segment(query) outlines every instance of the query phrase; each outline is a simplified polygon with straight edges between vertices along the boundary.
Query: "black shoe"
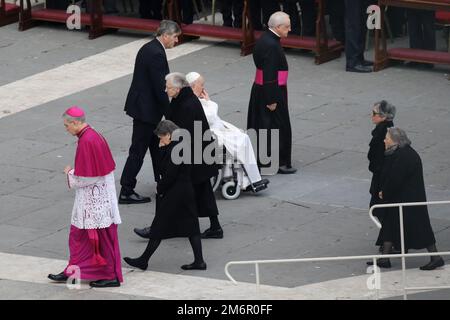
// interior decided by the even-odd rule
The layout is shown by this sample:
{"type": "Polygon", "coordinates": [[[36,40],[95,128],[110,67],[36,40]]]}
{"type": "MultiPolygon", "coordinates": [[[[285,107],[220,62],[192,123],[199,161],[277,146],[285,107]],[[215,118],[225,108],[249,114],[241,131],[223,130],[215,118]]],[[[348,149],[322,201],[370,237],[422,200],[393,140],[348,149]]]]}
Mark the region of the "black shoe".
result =
{"type": "Polygon", "coordinates": [[[208,228],[201,234],[201,238],[203,239],[210,238],[220,239],[223,238],[223,232],[222,228],[216,229],[217,230],[212,230],[209,228],[208,228]]]}
{"type": "Polygon", "coordinates": [[[363,66],[368,67],[372,67],[374,64],[372,61],[364,60],[361,62],[362,67],[363,66]]]}
{"type": "Polygon", "coordinates": [[[137,235],[145,239],[150,239],[150,235],[151,227],[146,227],[142,229],[134,228],[133,230],[137,235]]]}
{"type": "MultiPolygon", "coordinates": [[[[391,268],[391,264],[389,258],[379,258],[381,259],[377,259],[377,266],[381,268],[391,268]]],[[[368,261],[366,264],[370,266],[373,266],[373,261],[368,261]]]]}
{"type": "Polygon", "coordinates": [[[278,171],[278,174],[293,174],[297,172],[297,169],[294,168],[289,166],[281,166],[278,171]]]}
{"type": "Polygon", "coordinates": [[[143,261],[139,258],[134,259],[127,257],[125,257],[124,260],[126,263],[133,267],[140,269],[144,271],[148,268],[148,262],[143,261]]]}
{"type": "Polygon", "coordinates": [[[56,275],[52,274],[50,274],[48,276],[48,278],[53,281],[58,282],[66,282],[68,278],[64,273],[65,272],[62,272],[56,275]]]}
{"type": "Polygon", "coordinates": [[[206,270],[207,268],[207,266],[205,262],[201,262],[203,263],[194,263],[186,265],[182,265],[181,268],[184,270],[206,270]]]}
{"type": "Polygon", "coordinates": [[[271,182],[267,179],[263,179],[261,180],[256,182],[248,186],[244,191],[247,192],[251,191],[256,193],[257,192],[261,191],[267,188],[267,185],[271,182]]]}
{"type": "Polygon", "coordinates": [[[365,66],[361,64],[359,64],[352,67],[347,67],[346,70],[348,72],[366,73],[368,73],[372,72],[372,68],[368,66],[365,66]]]}
{"type": "Polygon", "coordinates": [[[116,287],[120,287],[120,283],[117,278],[113,280],[100,280],[94,281],[89,283],[90,286],[94,288],[99,288],[116,287]]]}
{"type": "Polygon", "coordinates": [[[121,193],[119,197],[119,204],[129,204],[146,203],[151,202],[151,201],[150,197],[143,197],[138,194],[134,192],[128,195],[125,195],[121,193]]]}
{"type": "Polygon", "coordinates": [[[443,259],[442,258],[438,258],[440,259],[432,260],[427,264],[425,265],[420,267],[420,270],[423,270],[428,271],[436,269],[436,268],[444,266],[445,263],[443,259]]]}

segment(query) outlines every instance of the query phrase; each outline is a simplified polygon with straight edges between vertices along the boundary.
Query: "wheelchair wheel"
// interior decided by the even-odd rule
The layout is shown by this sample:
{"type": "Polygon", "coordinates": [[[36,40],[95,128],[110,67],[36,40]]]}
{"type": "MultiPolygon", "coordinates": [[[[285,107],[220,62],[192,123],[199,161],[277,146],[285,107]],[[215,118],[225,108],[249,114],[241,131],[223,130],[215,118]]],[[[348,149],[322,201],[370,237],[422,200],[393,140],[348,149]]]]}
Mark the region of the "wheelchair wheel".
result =
{"type": "Polygon", "coordinates": [[[218,188],[221,182],[222,178],[222,169],[219,169],[217,175],[212,177],[210,179],[213,190],[214,193],[218,188]]]}
{"type": "Polygon", "coordinates": [[[222,187],[222,194],[225,199],[229,200],[233,200],[238,198],[240,194],[241,189],[240,188],[235,181],[227,181],[222,187]]]}

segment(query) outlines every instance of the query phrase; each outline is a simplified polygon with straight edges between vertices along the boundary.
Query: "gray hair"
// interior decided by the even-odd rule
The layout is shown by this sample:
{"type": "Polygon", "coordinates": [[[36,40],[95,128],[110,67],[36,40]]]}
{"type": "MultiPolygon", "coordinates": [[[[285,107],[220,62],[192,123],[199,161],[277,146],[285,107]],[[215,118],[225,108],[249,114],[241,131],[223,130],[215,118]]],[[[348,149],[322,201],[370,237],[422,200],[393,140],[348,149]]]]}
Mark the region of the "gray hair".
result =
{"type": "Polygon", "coordinates": [[[394,119],[396,112],[396,107],[390,103],[385,100],[381,100],[381,101],[375,103],[374,106],[376,108],[377,114],[378,112],[380,116],[386,117],[386,120],[391,121],[394,119]]]}
{"type": "Polygon", "coordinates": [[[156,33],[157,38],[158,37],[165,34],[171,35],[175,34],[179,34],[181,33],[181,29],[179,25],[175,22],[171,20],[162,20],[158,29],[156,33]]]}
{"type": "Polygon", "coordinates": [[[190,87],[189,83],[187,82],[186,77],[184,74],[177,72],[172,72],[174,73],[169,73],[165,78],[166,81],[170,81],[173,86],[180,89],[186,87],[190,87]]]}
{"type": "Polygon", "coordinates": [[[390,137],[395,144],[396,144],[401,148],[403,147],[411,144],[411,142],[406,133],[404,130],[397,127],[391,127],[387,129],[388,134],[389,132],[390,137]]]}
{"type": "Polygon", "coordinates": [[[289,15],[284,12],[280,11],[277,11],[270,16],[268,23],[268,27],[270,28],[274,28],[279,26],[285,24],[286,19],[289,18],[289,15]]]}
{"type": "Polygon", "coordinates": [[[70,122],[74,121],[78,121],[82,123],[84,123],[86,122],[86,118],[85,115],[84,115],[80,117],[73,117],[69,115],[65,112],[62,116],[63,119],[68,121],[70,122]]]}
{"type": "Polygon", "coordinates": [[[173,132],[179,128],[175,123],[169,120],[164,120],[159,123],[154,131],[154,135],[155,134],[158,136],[163,136],[168,134],[172,135],[173,132]]]}

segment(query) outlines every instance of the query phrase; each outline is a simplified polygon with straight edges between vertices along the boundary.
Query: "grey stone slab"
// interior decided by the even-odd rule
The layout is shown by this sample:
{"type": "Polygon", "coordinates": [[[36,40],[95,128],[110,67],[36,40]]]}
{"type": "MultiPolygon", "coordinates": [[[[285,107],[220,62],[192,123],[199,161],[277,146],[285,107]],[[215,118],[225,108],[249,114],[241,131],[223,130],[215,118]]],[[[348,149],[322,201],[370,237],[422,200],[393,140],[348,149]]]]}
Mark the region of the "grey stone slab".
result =
{"type": "Polygon", "coordinates": [[[0,143],[0,149],[9,150],[9,152],[2,154],[0,161],[1,164],[14,164],[19,159],[24,160],[32,158],[60,148],[62,146],[59,144],[49,143],[42,141],[38,141],[23,139],[16,139],[12,140],[8,140],[0,143]]]}
{"type": "Polygon", "coordinates": [[[338,180],[319,190],[308,193],[297,198],[301,201],[306,202],[321,203],[331,205],[337,205],[347,207],[365,208],[370,199],[370,196],[368,192],[370,185],[370,181],[366,181],[352,178],[343,178],[338,180]]]}
{"type": "MultiPolygon", "coordinates": [[[[49,202],[54,202],[75,197],[74,196],[74,191],[72,191],[68,188],[67,179],[65,175],[62,171],[64,167],[57,168],[59,172],[53,173],[48,173],[42,178],[38,180],[35,178],[14,193],[17,195],[26,197],[30,197],[47,200],[49,202]]],[[[20,169],[23,170],[28,170],[34,172],[34,176],[39,171],[36,169],[20,169]]]]}
{"type": "Polygon", "coordinates": [[[15,195],[8,195],[4,196],[0,196],[1,209],[0,210],[0,223],[3,223],[7,221],[12,219],[21,217],[30,213],[31,212],[45,208],[50,205],[48,199],[40,199],[15,195]]]}
{"type": "Polygon", "coordinates": [[[38,184],[42,182],[47,182],[54,174],[46,170],[41,170],[28,168],[24,167],[7,165],[0,165],[0,195],[7,195],[12,194],[18,191],[31,186],[38,184]]]}
{"type": "Polygon", "coordinates": [[[366,157],[366,153],[349,151],[345,151],[337,153],[333,153],[329,156],[326,156],[321,159],[305,166],[302,170],[308,173],[314,173],[319,172],[324,175],[349,177],[361,179],[371,179],[370,173],[368,170],[368,161],[366,157]]]}
{"type": "Polygon", "coordinates": [[[52,233],[47,230],[42,230],[31,228],[1,224],[0,227],[0,233],[1,237],[0,246],[0,250],[3,251],[7,250],[11,248],[15,248],[26,243],[43,237],[52,233]]]}
{"type": "Polygon", "coordinates": [[[84,287],[79,290],[70,290],[63,284],[45,284],[27,283],[18,281],[0,280],[0,300],[153,300],[150,297],[146,297],[103,292],[84,287]]]}
{"type": "Polygon", "coordinates": [[[70,227],[71,214],[73,205],[73,200],[66,199],[63,201],[59,201],[57,203],[45,208],[31,212],[28,214],[16,219],[8,220],[7,224],[11,226],[34,228],[35,229],[52,231],[59,230],[70,227]]]}

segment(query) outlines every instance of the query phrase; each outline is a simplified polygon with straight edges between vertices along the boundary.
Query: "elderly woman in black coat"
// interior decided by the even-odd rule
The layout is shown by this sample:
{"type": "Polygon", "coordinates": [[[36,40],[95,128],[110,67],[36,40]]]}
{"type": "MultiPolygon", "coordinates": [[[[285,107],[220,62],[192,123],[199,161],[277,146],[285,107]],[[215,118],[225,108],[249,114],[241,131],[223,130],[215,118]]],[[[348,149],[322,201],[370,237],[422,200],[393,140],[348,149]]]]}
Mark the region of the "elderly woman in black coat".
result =
{"type": "MultiPolygon", "coordinates": [[[[393,127],[393,122],[396,112],[396,107],[384,100],[375,103],[372,109],[371,116],[372,123],[375,124],[375,128],[371,131],[372,138],[369,144],[368,158],[369,162],[369,171],[373,174],[369,191],[371,195],[370,203],[370,207],[374,205],[382,203],[381,199],[379,199],[378,195],[381,190],[380,185],[381,175],[381,171],[383,167],[385,147],[384,139],[385,139],[388,127],[393,127]]],[[[386,210],[382,209],[374,209],[374,215],[382,222],[386,210]]],[[[384,248],[380,245],[380,252],[384,248]]]]}
{"type": "MultiPolygon", "coordinates": [[[[164,120],[156,127],[155,134],[160,138],[161,157],[160,170],[161,174],[161,178],[157,185],[157,193],[156,212],[151,227],[150,237],[147,247],[142,255],[135,259],[124,257],[125,262],[132,266],[143,270],[147,269],[149,260],[160,244],[162,239],[178,237],[188,237],[193,250],[195,260],[192,264],[184,265],[180,267],[185,270],[206,270],[206,264],[203,259],[197,205],[195,199],[194,191],[191,179],[191,165],[176,161],[175,162],[171,152],[178,143],[171,140],[172,135],[178,127],[172,121],[164,120]]],[[[175,151],[174,154],[179,155],[175,151]]]]}
{"type": "MultiPolygon", "coordinates": [[[[386,137],[384,141],[386,146],[385,159],[381,176],[381,190],[378,197],[387,203],[426,202],[426,196],[421,158],[418,154],[410,145],[411,143],[406,134],[401,128],[392,127],[387,129],[386,137]]],[[[437,252],[434,235],[427,210],[427,206],[409,206],[403,208],[404,222],[404,232],[405,250],[412,249],[422,249],[426,248],[428,252],[437,252]]],[[[399,212],[398,208],[388,208],[382,222],[382,227],[377,245],[383,245],[383,254],[390,254],[392,246],[400,249],[400,231],[399,212]]],[[[444,265],[444,260],[439,256],[431,256],[431,262],[419,268],[422,270],[433,270],[444,265]]],[[[390,260],[387,258],[377,260],[377,265],[386,268],[391,268],[390,260]]]]}

